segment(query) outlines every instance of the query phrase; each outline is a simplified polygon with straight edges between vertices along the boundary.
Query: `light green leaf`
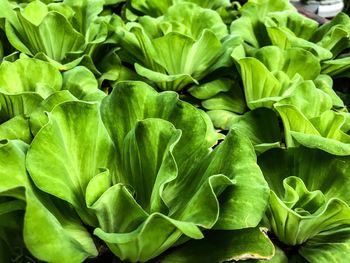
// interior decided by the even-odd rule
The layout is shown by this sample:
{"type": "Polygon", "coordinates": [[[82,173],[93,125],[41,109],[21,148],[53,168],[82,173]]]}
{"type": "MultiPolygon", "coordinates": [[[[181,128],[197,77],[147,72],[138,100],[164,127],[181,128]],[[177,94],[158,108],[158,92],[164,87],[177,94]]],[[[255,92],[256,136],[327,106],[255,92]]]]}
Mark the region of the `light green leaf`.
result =
{"type": "Polygon", "coordinates": [[[199,99],[203,100],[208,99],[220,93],[221,92],[226,92],[230,90],[234,84],[231,79],[225,78],[220,78],[200,85],[191,87],[188,91],[191,95],[198,99],[199,99]]]}
{"type": "Polygon", "coordinates": [[[332,52],[327,49],[312,42],[308,40],[315,32],[317,28],[318,24],[314,21],[296,12],[290,11],[285,11],[281,12],[275,12],[268,15],[265,19],[264,23],[266,27],[267,32],[271,40],[272,44],[284,49],[292,47],[298,47],[306,50],[314,54],[318,59],[323,60],[328,59],[332,57],[332,52]]]}
{"type": "Polygon", "coordinates": [[[17,94],[23,92],[35,92],[39,94],[42,98],[46,98],[54,91],[60,90],[62,85],[62,78],[60,72],[48,63],[39,60],[27,58],[23,58],[15,61],[14,63],[4,61],[0,67],[0,89],[2,93],[11,94],[17,94]],[[7,77],[11,75],[11,78],[7,77]]]}
{"type": "Polygon", "coordinates": [[[236,89],[225,93],[221,93],[209,99],[202,101],[202,105],[205,109],[210,110],[227,110],[233,112],[243,114],[246,110],[246,106],[244,96],[241,90],[240,89],[236,89]]]}
{"type": "Polygon", "coordinates": [[[158,213],[154,213],[147,218],[147,220],[132,232],[127,234],[107,233],[99,228],[96,229],[94,233],[100,238],[106,242],[111,250],[123,260],[127,260],[133,262],[137,262],[139,261],[144,262],[158,255],[165,250],[172,244],[176,242],[183,233],[187,234],[193,238],[201,238],[202,234],[196,226],[190,223],[177,221],[158,213]]]}
{"type": "Polygon", "coordinates": [[[43,261],[62,263],[67,262],[78,263],[83,261],[89,257],[96,257],[98,252],[91,237],[71,208],[65,204],[60,204],[60,202],[52,202],[48,196],[42,196],[34,192],[28,192],[27,197],[27,203],[26,210],[23,233],[25,242],[28,248],[34,256],[43,261]]]}
{"type": "MultiPolygon", "coordinates": [[[[1,179],[0,192],[2,193],[12,189],[18,188],[27,184],[27,177],[24,162],[25,154],[27,150],[28,145],[21,141],[13,140],[15,141],[2,140],[0,143],[0,175],[1,179]]],[[[19,197],[23,198],[23,192],[19,197]]]]}
{"type": "Polygon", "coordinates": [[[104,192],[108,190],[108,188],[112,186],[112,179],[109,170],[104,170],[91,179],[88,184],[86,189],[86,193],[85,197],[87,206],[90,207],[99,199],[104,192]]]}
{"type": "Polygon", "coordinates": [[[234,123],[240,118],[240,115],[234,113],[229,111],[223,110],[210,110],[212,111],[208,111],[207,113],[213,123],[213,125],[217,128],[224,130],[229,130],[234,123]]]}
{"type": "Polygon", "coordinates": [[[181,129],[182,135],[177,147],[174,150],[174,154],[181,173],[185,173],[189,171],[192,166],[205,155],[209,152],[209,148],[215,144],[220,136],[214,130],[211,122],[208,116],[203,112],[186,103],[179,100],[177,94],[173,92],[168,92],[158,93],[148,85],[142,82],[120,82],[113,90],[111,94],[103,100],[101,107],[103,121],[117,149],[117,160],[121,160],[122,153],[120,152],[123,147],[123,141],[126,136],[135,126],[138,121],[149,118],[160,118],[171,122],[177,129],[181,129]],[[191,147],[187,142],[191,141],[191,147]],[[114,123],[117,118],[118,124],[114,123]]]}
{"type": "Polygon", "coordinates": [[[254,54],[254,57],[264,64],[271,72],[278,71],[282,71],[288,75],[288,77],[292,79],[297,73],[305,80],[312,80],[316,78],[320,73],[320,63],[318,59],[312,54],[310,52],[300,48],[290,48],[284,50],[276,46],[269,46],[258,49],[254,54]],[[305,69],[305,64],[310,65],[306,71],[305,69]]]}
{"type": "Polygon", "coordinates": [[[166,183],[174,179],[177,175],[176,165],[174,162],[174,158],[171,153],[175,145],[180,138],[181,134],[181,130],[176,130],[174,126],[169,122],[159,119],[154,119],[150,118],[145,120],[137,122],[135,128],[130,131],[126,136],[124,140],[123,147],[122,165],[124,175],[128,175],[121,182],[130,185],[137,194],[136,199],[137,203],[146,211],[151,212],[167,212],[166,207],[161,199],[162,192],[166,183]]]}
{"type": "Polygon", "coordinates": [[[272,44],[267,33],[266,28],[263,22],[266,16],[271,12],[281,11],[286,10],[290,10],[295,11],[295,8],[286,0],[279,1],[269,0],[250,0],[240,9],[241,17],[233,22],[230,27],[230,31],[233,36],[242,38],[245,42],[252,46],[257,48],[272,44]]]}
{"type": "Polygon", "coordinates": [[[262,229],[256,228],[252,228],[250,229],[227,231],[210,231],[206,233],[204,239],[196,241],[190,241],[178,247],[163,257],[160,258],[160,262],[165,263],[182,263],[199,261],[205,263],[235,261],[251,259],[268,259],[272,257],[275,249],[273,245],[262,229]]]}
{"type": "Polygon", "coordinates": [[[111,161],[111,155],[113,151],[113,146],[103,125],[99,115],[98,105],[79,102],[67,102],[56,106],[49,115],[49,121],[36,135],[27,154],[27,168],[33,180],[38,188],[59,198],[68,202],[73,205],[82,219],[85,223],[94,226],[96,223],[96,218],[92,215],[86,207],[85,200],[86,187],[91,179],[98,174],[100,168],[107,168],[114,165],[111,161]],[[44,149],[42,145],[47,145],[44,149]],[[55,166],[51,165],[55,162],[55,166]]]}
{"type": "Polygon", "coordinates": [[[172,4],[174,0],[166,0],[161,2],[153,0],[149,1],[141,0],[130,0],[131,7],[147,15],[153,16],[155,17],[163,15],[166,11],[172,4]]]}
{"type": "Polygon", "coordinates": [[[288,90],[283,89],[282,85],[276,77],[258,60],[254,58],[243,58],[238,61],[241,69],[241,74],[243,82],[244,90],[245,95],[247,104],[250,109],[254,109],[260,107],[272,108],[273,103],[283,98],[288,90]]]}
{"type": "Polygon", "coordinates": [[[321,115],[310,120],[293,105],[281,104],[276,104],[275,108],[281,116],[285,130],[286,144],[290,147],[294,146],[295,142],[311,148],[317,148],[336,155],[348,155],[350,151],[350,137],[342,129],[346,119],[344,115],[330,110],[324,111],[321,115]]]}
{"type": "Polygon", "coordinates": [[[126,29],[118,29],[117,35],[123,48],[120,52],[121,59],[131,63],[135,63],[136,72],[143,77],[152,81],[162,90],[174,90],[178,91],[190,84],[197,83],[207,75],[217,69],[230,66],[232,62],[230,58],[230,54],[237,41],[229,37],[222,43],[213,32],[208,29],[204,29],[196,40],[189,36],[176,32],[170,32],[163,36],[155,38],[151,37],[139,24],[133,23],[126,25],[131,28],[128,32],[126,29]]]}
{"type": "Polygon", "coordinates": [[[273,231],[277,236],[280,241],[287,245],[300,245],[322,232],[344,225],[350,225],[350,210],[349,206],[339,199],[330,199],[327,203],[321,191],[317,190],[312,192],[307,189],[301,179],[297,177],[289,177],[283,180],[283,185],[285,189],[285,193],[284,197],[279,197],[273,192],[271,193],[269,206],[266,213],[273,231]]]}
{"type": "Polygon", "coordinates": [[[189,91],[191,95],[198,99],[202,100],[201,103],[204,108],[208,110],[224,110],[231,111],[237,113],[243,113],[246,109],[246,105],[244,96],[241,87],[238,82],[225,78],[221,78],[216,80],[195,86],[191,87],[188,91],[189,91]]]}
{"type": "Polygon", "coordinates": [[[84,47],[85,42],[83,35],[76,31],[68,21],[66,17],[59,13],[54,11],[47,12],[47,9],[38,1],[34,1],[28,5],[24,10],[10,10],[5,14],[6,22],[6,34],[11,44],[18,50],[32,56],[42,52],[46,54],[50,58],[62,63],[68,52],[72,52],[81,51],[84,47]],[[38,12],[40,15],[38,18],[38,12]]]}
{"type": "Polygon", "coordinates": [[[341,12],[335,16],[329,23],[326,23],[318,28],[314,33],[310,40],[325,48],[329,49],[333,54],[333,58],[337,57],[342,51],[349,47],[350,41],[349,43],[348,35],[350,31],[349,23],[350,21],[349,16],[341,12]]]}
{"type": "Polygon", "coordinates": [[[309,119],[320,116],[324,112],[330,110],[332,107],[332,100],[330,96],[321,90],[317,88],[313,82],[309,80],[310,81],[303,81],[295,88],[290,96],[279,101],[278,104],[279,105],[287,104],[295,106],[303,115],[309,119]]]}
{"type": "Polygon", "coordinates": [[[116,86],[111,94],[102,101],[102,116],[105,124],[117,149],[117,184],[109,188],[92,206],[101,225],[94,233],[106,241],[111,250],[122,259],[133,261],[144,261],[157,256],[166,249],[187,237],[202,238],[199,228],[238,229],[257,226],[263,216],[268,196],[268,188],[256,163],[256,155],[248,138],[236,131],[231,131],[224,141],[211,152],[209,148],[218,137],[214,133],[208,116],[194,107],[177,99],[177,94],[173,92],[158,93],[144,83],[138,82],[124,82],[116,86]],[[119,213],[121,208],[131,215],[130,219],[119,213]],[[112,209],[108,209],[108,203],[118,203],[112,209]],[[120,120],[116,125],[115,119],[120,120]]]}
{"type": "Polygon", "coordinates": [[[213,174],[215,170],[217,175],[219,170],[233,181],[234,185],[225,190],[220,198],[220,213],[218,221],[215,226],[215,229],[240,229],[250,227],[255,227],[260,221],[265,210],[266,199],[268,198],[268,187],[261,173],[260,169],[256,164],[256,155],[253,146],[248,138],[236,129],[232,129],[229,133],[222,144],[206,159],[212,161],[208,164],[204,164],[207,174],[213,174]]]}
{"type": "Polygon", "coordinates": [[[85,67],[81,66],[78,66],[74,68],[63,73],[63,85],[62,89],[69,90],[77,99],[87,101],[100,101],[106,96],[102,91],[98,89],[98,83],[95,77],[92,72],[85,67]]]}
{"type": "Polygon", "coordinates": [[[227,0],[185,0],[187,1],[181,0],[168,0],[160,2],[159,1],[151,0],[146,1],[144,0],[130,0],[131,7],[136,10],[148,15],[155,17],[163,15],[173,4],[185,2],[191,2],[196,4],[204,8],[208,8],[217,9],[221,7],[229,6],[229,1],[227,0]]]}
{"type": "Polygon", "coordinates": [[[135,129],[129,132],[125,139],[123,148],[124,156],[122,166],[127,179],[124,183],[132,188],[136,195],[134,199],[118,184],[109,189],[96,203],[92,205],[99,217],[100,225],[104,228],[94,231],[98,236],[107,242],[112,251],[122,258],[134,261],[144,261],[157,255],[170,246],[183,234],[188,235],[193,238],[202,238],[201,231],[190,221],[190,223],[178,222],[164,215],[168,213],[168,209],[162,199],[165,186],[177,176],[177,170],[175,160],[171,153],[181,134],[171,123],[160,119],[147,119],[137,123],[135,129]],[[144,214],[141,226],[137,225],[133,216],[127,218],[119,213],[120,206],[126,207],[122,210],[138,217],[144,214]],[[114,200],[116,204],[115,209],[108,208],[106,197],[110,201],[114,200]],[[164,226],[158,231],[159,225],[152,225],[157,223],[164,226]],[[128,225],[128,233],[123,233],[128,225]],[[124,199],[130,200],[122,203],[124,199]],[[107,220],[114,217],[113,221],[107,220]],[[141,245],[136,247],[136,242],[141,245]],[[155,241],[154,236],[158,236],[155,241]]]}
{"type": "MultiPolygon", "coordinates": [[[[190,76],[196,80],[200,80],[207,74],[219,67],[225,66],[226,61],[220,61],[221,50],[222,46],[215,34],[208,30],[204,30],[199,39],[195,41],[189,37],[173,32],[168,34],[163,37],[154,40],[154,47],[157,53],[154,59],[156,63],[164,67],[166,73],[170,75],[185,74],[190,76]],[[172,52],[169,53],[170,49],[172,52]]],[[[175,88],[175,90],[179,90],[183,88],[186,83],[175,88]]],[[[155,78],[150,80],[157,81],[155,78]]]]}
{"type": "Polygon", "coordinates": [[[31,141],[33,137],[30,130],[29,121],[28,119],[22,116],[17,116],[5,122],[0,125],[0,140],[6,139],[9,140],[21,140],[29,144],[31,141]]]}
{"type": "Polygon", "coordinates": [[[35,110],[43,99],[47,97],[54,92],[62,88],[62,78],[60,72],[48,63],[39,60],[27,58],[19,59],[14,62],[3,62],[0,67],[0,104],[2,105],[1,112],[1,118],[5,120],[21,114],[28,114],[35,110]]]}
{"type": "Polygon", "coordinates": [[[138,64],[135,64],[135,69],[137,73],[137,74],[154,82],[163,90],[173,90],[175,91],[183,89],[185,87],[190,84],[198,84],[198,81],[190,76],[189,74],[175,74],[169,75],[157,72],[154,71],[146,68],[138,64]]]}
{"type": "Polygon", "coordinates": [[[344,56],[336,59],[325,61],[322,64],[322,72],[323,74],[327,74],[334,78],[346,77],[350,77],[350,65],[349,67],[350,57],[347,55],[344,56]]]}
{"type": "Polygon", "coordinates": [[[97,17],[103,10],[103,5],[105,1],[103,0],[96,0],[92,1],[86,0],[65,0],[64,3],[71,7],[74,12],[74,19],[75,29],[79,32],[81,32],[85,36],[89,28],[97,17]]]}
{"type": "Polygon", "coordinates": [[[319,26],[317,22],[299,13],[294,10],[283,10],[285,11],[273,12],[269,13],[265,19],[265,25],[267,25],[269,31],[269,27],[279,27],[284,31],[294,35],[299,38],[307,40],[312,36],[319,26]]]}
{"type": "Polygon", "coordinates": [[[163,19],[163,23],[170,23],[171,27],[170,31],[178,32],[191,37],[194,39],[198,39],[200,37],[203,30],[208,29],[216,35],[218,39],[224,38],[228,33],[227,27],[226,27],[218,13],[212,10],[206,8],[202,8],[194,3],[182,2],[174,5],[169,8],[164,15],[163,19]]]}
{"type": "Polygon", "coordinates": [[[69,101],[74,101],[78,100],[68,91],[66,90],[62,90],[57,92],[56,92],[51,95],[40,103],[39,107],[37,107],[35,111],[33,111],[30,115],[30,128],[31,132],[35,137],[39,130],[49,121],[48,116],[45,112],[51,112],[54,108],[56,106],[64,102],[69,101]]]}
{"type": "Polygon", "coordinates": [[[276,113],[269,109],[264,108],[260,108],[246,113],[237,119],[235,123],[233,123],[231,127],[234,127],[249,137],[257,152],[261,153],[271,148],[280,147],[280,142],[281,138],[280,134],[281,132],[279,126],[278,119],[276,113]]]}
{"type": "Polygon", "coordinates": [[[333,106],[338,107],[336,108],[341,108],[345,107],[344,104],[344,103],[340,97],[338,96],[333,88],[333,82],[332,78],[328,75],[320,74],[314,81],[316,87],[326,93],[332,100],[333,106]]]}
{"type": "Polygon", "coordinates": [[[274,193],[271,197],[275,205],[281,206],[281,210],[272,209],[274,217],[289,219],[280,226],[279,233],[290,241],[299,243],[303,240],[295,241],[299,238],[303,239],[308,238],[297,251],[310,262],[338,262],[341,257],[347,258],[349,230],[348,224],[350,219],[348,205],[350,201],[348,194],[349,182],[348,174],[349,164],[349,156],[343,157],[335,156],[321,150],[299,147],[286,150],[274,149],[259,156],[259,164],[269,185],[274,193]],[[293,235],[289,230],[283,228],[287,227],[295,233],[293,235]],[[297,220],[300,224],[297,230],[297,220]],[[285,213],[289,210],[288,215],[285,213]]]}
{"type": "MultiPolygon", "coordinates": [[[[15,197],[26,202],[23,229],[23,235],[26,246],[35,257],[41,260],[52,262],[80,262],[89,257],[97,255],[97,251],[91,238],[87,232],[67,205],[57,202],[54,204],[48,195],[43,195],[37,191],[28,178],[25,165],[25,156],[28,146],[24,143],[20,141],[8,141],[4,144],[0,143],[0,175],[1,181],[0,192],[4,195],[10,194],[15,197]]],[[[12,225],[7,223],[7,227],[12,225]]]]}

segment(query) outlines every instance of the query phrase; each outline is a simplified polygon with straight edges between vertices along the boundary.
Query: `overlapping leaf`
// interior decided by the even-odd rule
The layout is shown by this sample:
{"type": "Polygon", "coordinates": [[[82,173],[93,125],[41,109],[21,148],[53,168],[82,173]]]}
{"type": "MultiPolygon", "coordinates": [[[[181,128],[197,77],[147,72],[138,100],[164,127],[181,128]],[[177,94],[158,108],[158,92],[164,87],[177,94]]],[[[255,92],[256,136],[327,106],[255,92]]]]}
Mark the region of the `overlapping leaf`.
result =
{"type": "Polygon", "coordinates": [[[317,149],[302,148],[285,150],[275,149],[267,152],[260,156],[259,163],[272,191],[267,214],[272,230],[280,241],[289,246],[300,245],[299,252],[306,260],[321,262],[336,262],[341,256],[345,261],[348,243],[349,223],[349,199],[347,194],[349,181],[347,173],[348,168],[348,157],[337,157],[317,149]],[[304,162],[306,157],[309,162],[304,162]],[[333,256],[329,258],[331,252],[333,256]]]}
{"type": "MultiPolygon", "coordinates": [[[[25,154],[29,146],[22,142],[14,140],[5,142],[0,144],[0,162],[2,168],[0,172],[1,182],[1,196],[12,197],[17,204],[23,204],[20,206],[15,206],[15,202],[11,204],[13,210],[17,208],[24,210],[24,218],[19,213],[15,219],[23,222],[23,229],[19,228],[14,234],[21,239],[22,233],[25,245],[34,256],[41,260],[55,262],[64,262],[69,260],[71,262],[81,262],[88,257],[97,256],[97,251],[91,237],[70,208],[65,204],[39,192],[32,184],[27,174],[25,166],[25,154]]],[[[15,258],[20,256],[25,249],[22,242],[22,247],[18,247],[20,251],[13,251],[11,256],[15,258]]],[[[10,226],[4,227],[8,232],[10,226]]],[[[14,245],[11,249],[17,248],[15,243],[14,245]]]]}
{"type": "Polygon", "coordinates": [[[235,229],[254,227],[259,223],[264,212],[268,190],[259,169],[255,163],[255,154],[248,138],[233,130],[213,152],[209,150],[218,138],[206,114],[179,100],[174,92],[166,92],[159,94],[150,87],[140,82],[125,82],[114,88],[113,93],[102,102],[101,120],[98,104],[79,102],[68,102],[57,105],[49,115],[49,120],[35,136],[27,156],[27,167],[32,178],[38,188],[70,203],[85,223],[97,228],[94,233],[103,240],[118,257],[132,261],[145,261],[158,255],[185,236],[198,239],[203,237],[200,228],[235,229]],[[48,147],[43,148],[44,142],[49,143],[48,147]],[[49,168],[54,161],[55,168],[49,168]]]}
{"type": "Polygon", "coordinates": [[[229,57],[229,52],[232,48],[235,42],[229,38],[221,41],[227,34],[226,27],[218,14],[211,10],[202,8],[194,4],[186,3],[180,3],[170,8],[164,16],[158,19],[153,19],[149,17],[143,17],[140,21],[141,24],[135,23],[127,24],[125,29],[121,29],[117,31],[119,36],[120,44],[123,48],[120,52],[123,61],[130,63],[135,63],[136,72],[140,75],[152,81],[162,90],[181,90],[190,84],[197,83],[207,75],[216,69],[230,65],[231,61],[229,57]]]}

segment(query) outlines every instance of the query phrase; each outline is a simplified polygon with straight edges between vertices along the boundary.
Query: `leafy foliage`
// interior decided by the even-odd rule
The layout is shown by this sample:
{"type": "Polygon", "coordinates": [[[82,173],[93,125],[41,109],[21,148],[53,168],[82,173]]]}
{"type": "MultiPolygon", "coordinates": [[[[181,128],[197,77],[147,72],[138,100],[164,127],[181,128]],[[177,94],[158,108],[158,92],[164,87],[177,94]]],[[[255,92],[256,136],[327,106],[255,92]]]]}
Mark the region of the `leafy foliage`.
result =
{"type": "Polygon", "coordinates": [[[350,123],[348,92],[350,32],[349,17],[343,12],[324,25],[303,16],[286,0],[248,0],[244,5],[226,0],[208,1],[81,0],[33,1],[0,0],[0,262],[7,262],[223,262],[227,261],[258,262],[349,262],[350,241],[349,237],[350,213],[349,205],[350,123]]]}

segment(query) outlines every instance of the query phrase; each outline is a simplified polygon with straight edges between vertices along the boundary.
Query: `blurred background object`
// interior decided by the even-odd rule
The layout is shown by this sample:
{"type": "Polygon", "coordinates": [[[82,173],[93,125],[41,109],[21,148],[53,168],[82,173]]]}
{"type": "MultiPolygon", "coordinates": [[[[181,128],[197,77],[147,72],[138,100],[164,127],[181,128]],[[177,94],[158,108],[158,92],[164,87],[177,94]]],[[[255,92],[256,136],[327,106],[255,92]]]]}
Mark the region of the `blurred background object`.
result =
{"type": "Polygon", "coordinates": [[[299,9],[305,9],[306,11],[314,13],[322,17],[329,18],[336,16],[337,14],[343,10],[344,6],[344,1],[342,0],[290,0],[291,3],[299,9]]]}

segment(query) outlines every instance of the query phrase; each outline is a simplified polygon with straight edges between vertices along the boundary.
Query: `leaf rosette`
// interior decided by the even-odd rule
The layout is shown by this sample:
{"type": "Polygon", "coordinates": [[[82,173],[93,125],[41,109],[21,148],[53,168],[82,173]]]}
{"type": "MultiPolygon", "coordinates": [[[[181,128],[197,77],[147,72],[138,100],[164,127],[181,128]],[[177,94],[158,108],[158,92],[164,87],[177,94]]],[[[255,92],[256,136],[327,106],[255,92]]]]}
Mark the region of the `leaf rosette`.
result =
{"type": "Polygon", "coordinates": [[[310,262],[338,262],[349,258],[347,253],[349,245],[350,217],[349,197],[347,193],[349,185],[349,179],[347,174],[349,157],[343,157],[335,156],[317,149],[300,147],[286,150],[274,149],[259,156],[259,164],[271,189],[271,193],[266,214],[271,230],[281,243],[277,244],[288,254],[288,251],[296,251],[310,262]]]}
{"type": "Polygon", "coordinates": [[[158,93],[146,84],[139,82],[121,82],[102,102],[100,111],[98,104],[74,101],[59,104],[48,115],[48,121],[38,132],[31,145],[26,158],[27,168],[32,179],[39,189],[69,203],[75,210],[83,222],[95,229],[94,234],[106,242],[111,251],[123,260],[136,261],[146,261],[155,257],[173,245],[182,243],[191,238],[198,239],[203,238],[202,229],[239,229],[256,226],[262,218],[268,196],[268,189],[256,161],[255,152],[248,138],[233,129],[222,143],[212,151],[212,147],[220,137],[214,130],[209,118],[203,112],[184,102],[180,101],[174,92],[158,93]]]}
{"type": "Polygon", "coordinates": [[[29,56],[38,58],[49,62],[57,68],[61,70],[68,70],[80,65],[84,65],[97,74],[101,74],[97,68],[101,58],[101,53],[99,53],[103,46],[112,42],[111,37],[113,29],[123,23],[117,15],[106,15],[102,14],[103,8],[106,1],[102,0],[92,1],[83,0],[79,1],[66,0],[62,2],[44,3],[38,0],[20,4],[11,2],[7,0],[0,0],[0,18],[5,18],[5,32],[8,39],[12,46],[17,50],[29,56]]]}
{"type": "Polygon", "coordinates": [[[21,58],[13,62],[3,61],[0,65],[0,139],[20,139],[25,142],[30,143],[36,132],[34,125],[30,129],[29,120],[29,115],[35,114],[44,115],[44,111],[51,111],[53,107],[62,102],[70,100],[97,101],[101,101],[105,95],[102,91],[98,89],[98,83],[91,71],[84,67],[80,66],[62,73],[50,63],[32,58],[21,58]]]}
{"type": "Polygon", "coordinates": [[[175,5],[169,8],[164,16],[157,18],[157,19],[145,16],[140,19],[139,23],[134,22],[126,24],[125,27],[119,27],[116,32],[122,49],[118,53],[123,61],[134,64],[136,72],[141,76],[151,81],[162,90],[172,90],[179,91],[192,84],[197,83],[215,70],[231,65],[230,52],[234,45],[234,40],[228,36],[226,26],[218,14],[213,10],[202,8],[196,4],[183,2],[175,5]]]}

